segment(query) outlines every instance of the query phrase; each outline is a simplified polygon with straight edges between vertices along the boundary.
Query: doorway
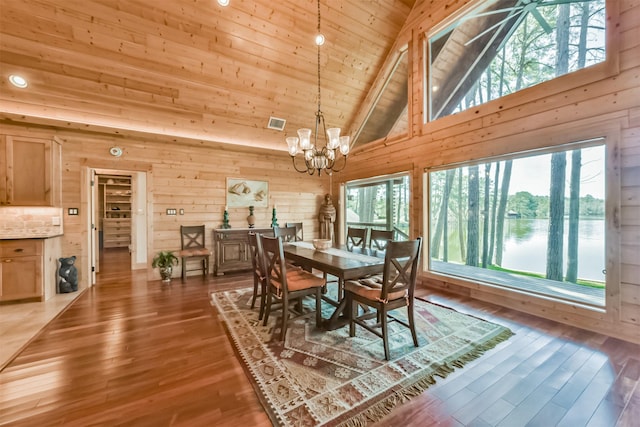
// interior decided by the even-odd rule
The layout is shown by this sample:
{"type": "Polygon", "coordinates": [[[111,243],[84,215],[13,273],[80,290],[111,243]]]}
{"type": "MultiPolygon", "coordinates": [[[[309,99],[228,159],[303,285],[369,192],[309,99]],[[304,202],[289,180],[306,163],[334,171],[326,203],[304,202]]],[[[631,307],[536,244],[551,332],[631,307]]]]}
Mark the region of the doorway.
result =
{"type": "Polygon", "coordinates": [[[92,275],[91,281],[92,285],[96,283],[96,273],[104,274],[115,268],[120,272],[124,269],[133,270],[146,268],[147,248],[146,183],[146,173],[137,171],[102,169],[92,169],[89,174],[92,182],[91,191],[91,254],[90,258],[92,275]]]}

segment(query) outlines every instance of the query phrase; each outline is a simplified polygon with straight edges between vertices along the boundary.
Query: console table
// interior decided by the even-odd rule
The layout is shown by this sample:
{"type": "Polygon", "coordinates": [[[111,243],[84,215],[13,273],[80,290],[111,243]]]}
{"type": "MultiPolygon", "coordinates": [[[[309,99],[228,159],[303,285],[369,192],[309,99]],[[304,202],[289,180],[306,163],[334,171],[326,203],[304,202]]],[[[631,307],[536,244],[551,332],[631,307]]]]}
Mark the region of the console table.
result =
{"type": "Polygon", "coordinates": [[[262,234],[273,236],[273,228],[242,228],[238,229],[213,229],[214,253],[214,266],[213,273],[215,277],[220,273],[232,271],[248,270],[252,268],[248,239],[248,233],[251,231],[262,234]]]}

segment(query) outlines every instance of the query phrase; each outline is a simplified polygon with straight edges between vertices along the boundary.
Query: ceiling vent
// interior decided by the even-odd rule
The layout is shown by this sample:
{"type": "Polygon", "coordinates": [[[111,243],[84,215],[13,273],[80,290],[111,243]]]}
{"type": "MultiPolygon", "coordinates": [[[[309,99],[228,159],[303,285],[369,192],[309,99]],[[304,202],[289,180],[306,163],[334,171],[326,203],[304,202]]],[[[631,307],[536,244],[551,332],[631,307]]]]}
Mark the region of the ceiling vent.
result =
{"type": "Polygon", "coordinates": [[[283,119],[274,117],[270,117],[267,128],[277,130],[279,131],[283,131],[287,120],[283,119]]]}

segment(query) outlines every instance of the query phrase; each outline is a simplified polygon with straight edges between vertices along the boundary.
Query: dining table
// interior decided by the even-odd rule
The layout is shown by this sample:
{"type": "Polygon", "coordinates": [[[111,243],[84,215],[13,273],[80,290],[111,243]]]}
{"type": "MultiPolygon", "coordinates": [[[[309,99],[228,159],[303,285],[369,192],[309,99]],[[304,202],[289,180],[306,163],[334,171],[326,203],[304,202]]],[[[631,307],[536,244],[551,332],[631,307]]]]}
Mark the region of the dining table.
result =
{"type": "Polygon", "coordinates": [[[325,294],[322,299],[336,307],[331,317],[323,321],[323,328],[329,330],[336,329],[345,325],[348,321],[348,308],[342,290],[343,285],[346,280],[353,280],[375,274],[382,273],[384,268],[384,258],[348,250],[345,245],[338,245],[325,249],[315,249],[312,242],[298,241],[283,244],[284,257],[288,260],[307,269],[315,269],[336,277],[339,285],[337,300],[325,294]]]}

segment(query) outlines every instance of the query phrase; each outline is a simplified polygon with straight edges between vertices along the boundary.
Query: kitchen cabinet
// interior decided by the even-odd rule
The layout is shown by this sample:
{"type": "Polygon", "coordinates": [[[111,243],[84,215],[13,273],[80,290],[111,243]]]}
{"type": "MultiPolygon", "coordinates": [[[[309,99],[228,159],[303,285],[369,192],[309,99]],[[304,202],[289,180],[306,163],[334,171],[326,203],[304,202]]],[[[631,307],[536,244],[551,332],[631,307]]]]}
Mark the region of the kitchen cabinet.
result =
{"type": "Polygon", "coordinates": [[[43,239],[19,239],[17,240],[0,240],[0,301],[10,301],[28,299],[37,299],[42,300],[43,294],[43,239]]]}
{"type": "Polygon", "coordinates": [[[214,276],[224,272],[234,271],[247,270],[252,268],[252,264],[248,239],[248,234],[250,231],[273,236],[273,228],[252,229],[244,228],[242,229],[213,229],[214,253],[214,276]]]}
{"type": "Polygon", "coordinates": [[[49,139],[4,135],[0,135],[0,205],[25,206],[61,206],[61,143],[55,138],[49,139]]]}

